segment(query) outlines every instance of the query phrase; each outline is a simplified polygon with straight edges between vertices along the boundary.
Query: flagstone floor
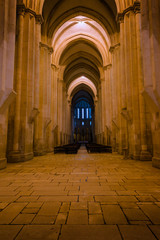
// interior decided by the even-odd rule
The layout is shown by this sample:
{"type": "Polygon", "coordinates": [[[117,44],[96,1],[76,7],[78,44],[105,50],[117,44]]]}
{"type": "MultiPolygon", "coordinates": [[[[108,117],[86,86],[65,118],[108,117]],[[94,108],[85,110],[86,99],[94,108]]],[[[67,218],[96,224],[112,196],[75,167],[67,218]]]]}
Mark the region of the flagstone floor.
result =
{"type": "Polygon", "coordinates": [[[46,240],[50,239],[55,240],[151,240],[160,239],[160,169],[153,168],[150,162],[143,162],[131,160],[123,160],[121,155],[103,154],[89,154],[80,152],[78,155],[50,154],[40,157],[36,157],[32,160],[24,163],[8,164],[6,169],[0,171],[0,240],[16,239],[23,240],[41,239],[46,240]]]}

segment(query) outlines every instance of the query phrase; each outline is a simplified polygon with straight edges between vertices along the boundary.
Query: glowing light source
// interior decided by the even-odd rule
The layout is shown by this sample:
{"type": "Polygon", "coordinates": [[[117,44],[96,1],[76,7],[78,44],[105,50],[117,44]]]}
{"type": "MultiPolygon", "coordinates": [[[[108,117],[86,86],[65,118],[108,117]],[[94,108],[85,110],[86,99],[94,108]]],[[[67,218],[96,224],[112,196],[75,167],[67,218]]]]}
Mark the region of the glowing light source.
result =
{"type": "Polygon", "coordinates": [[[82,24],[83,26],[85,22],[83,21],[78,21],[78,24],[82,26],[82,24]]]}

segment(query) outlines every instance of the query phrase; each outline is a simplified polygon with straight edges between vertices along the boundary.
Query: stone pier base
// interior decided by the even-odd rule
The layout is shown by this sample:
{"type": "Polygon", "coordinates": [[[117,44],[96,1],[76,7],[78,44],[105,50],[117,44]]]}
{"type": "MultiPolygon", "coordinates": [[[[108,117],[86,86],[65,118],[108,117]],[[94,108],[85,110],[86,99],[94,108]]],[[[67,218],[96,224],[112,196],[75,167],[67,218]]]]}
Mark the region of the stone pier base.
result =
{"type": "Polygon", "coordinates": [[[158,168],[160,168],[160,158],[156,157],[158,158],[154,157],[152,159],[152,166],[158,168]]]}
{"type": "Polygon", "coordinates": [[[7,159],[5,158],[0,158],[0,169],[2,169],[6,168],[7,164],[7,159]]]}
{"type": "Polygon", "coordinates": [[[16,153],[14,152],[12,153],[11,153],[7,156],[8,162],[13,163],[20,162],[24,162],[32,159],[33,157],[33,152],[29,153],[23,153],[25,154],[20,153],[16,153]]]}

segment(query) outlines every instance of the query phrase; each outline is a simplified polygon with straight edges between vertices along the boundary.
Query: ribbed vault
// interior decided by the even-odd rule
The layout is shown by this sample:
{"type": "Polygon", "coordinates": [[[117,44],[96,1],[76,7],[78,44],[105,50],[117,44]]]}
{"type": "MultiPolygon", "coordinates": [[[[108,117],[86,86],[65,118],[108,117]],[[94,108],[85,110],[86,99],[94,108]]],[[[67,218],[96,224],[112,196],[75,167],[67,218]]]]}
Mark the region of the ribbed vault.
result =
{"type": "MultiPolygon", "coordinates": [[[[23,3],[28,7],[40,14],[43,12],[41,11],[45,11],[45,17],[49,16],[53,8],[54,10],[54,11],[62,6],[62,2],[64,4],[68,1],[56,0],[34,0],[36,1],[30,0],[19,0],[16,2],[20,3],[24,2],[23,3]]],[[[121,12],[126,8],[133,4],[136,1],[134,0],[102,0],[104,1],[99,1],[99,5],[106,7],[110,9],[115,16],[117,12],[121,12]]],[[[83,1],[83,4],[81,0],[81,5],[88,5],[92,6],[92,9],[96,8],[93,0],[89,1],[83,1]]],[[[70,6],[68,7],[73,7],[71,6],[70,6]]],[[[96,3],[97,5],[97,0],[96,3]]],[[[74,2],[76,2],[75,0],[74,2]]]]}

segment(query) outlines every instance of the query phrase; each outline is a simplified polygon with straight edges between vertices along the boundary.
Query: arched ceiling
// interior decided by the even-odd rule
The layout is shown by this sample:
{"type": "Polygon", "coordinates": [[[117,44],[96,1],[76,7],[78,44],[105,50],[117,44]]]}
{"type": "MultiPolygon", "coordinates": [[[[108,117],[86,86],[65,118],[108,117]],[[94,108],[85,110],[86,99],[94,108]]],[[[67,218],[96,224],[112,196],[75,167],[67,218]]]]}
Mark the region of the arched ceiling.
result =
{"type": "Polygon", "coordinates": [[[69,52],[69,54],[72,52],[72,55],[77,52],[88,52],[92,54],[90,55],[96,56],[96,57],[100,62],[100,58],[102,58],[104,66],[105,65],[106,65],[108,61],[109,55],[109,49],[111,45],[111,42],[110,37],[106,29],[103,27],[98,23],[92,19],[79,15],[81,16],[74,17],[67,21],[54,32],[52,39],[51,45],[53,46],[54,52],[54,63],[59,65],[61,54],[69,52]],[[72,47],[72,51],[71,50],[72,47]]]}
{"type": "Polygon", "coordinates": [[[68,87],[72,81],[82,76],[86,76],[85,77],[90,79],[97,88],[98,86],[98,85],[100,77],[99,69],[97,67],[93,62],[88,59],[83,58],[79,57],[81,58],[76,58],[74,61],[67,65],[67,66],[64,73],[64,81],[66,82],[66,86],[68,87]]]}
{"type": "MultiPolygon", "coordinates": [[[[60,3],[64,0],[17,0],[17,4],[20,4],[24,3],[26,7],[31,8],[32,10],[37,12],[37,14],[42,14],[43,10],[45,10],[46,14],[46,16],[49,15],[49,12],[59,4],[62,4],[60,3]],[[47,13],[48,11],[48,14],[47,13]]],[[[104,0],[100,1],[100,0],[98,1],[101,2],[109,7],[115,15],[116,11],[118,12],[118,13],[123,11],[125,9],[133,4],[133,3],[138,0],[104,0]]]]}
{"type": "Polygon", "coordinates": [[[95,99],[97,96],[97,91],[100,80],[100,73],[98,69],[110,63],[110,56],[109,49],[111,46],[111,35],[117,31],[117,21],[116,23],[117,10],[116,5],[114,0],[105,0],[101,1],[93,0],[76,0],[72,1],[64,0],[59,1],[57,0],[46,0],[43,7],[43,12],[44,22],[42,26],[42,41],[46,42],[48,45],[52,46],[54,51],[52,55],[52,63],[57,66],[62,66],[64,70],[63,79],[65,82],[68,93],[69,96],[75,92],[83,88],[86,91],[90,91],[95,99]]]}
{"type": "Polygon", "coordinates": [[[58,29],[60,25],[63,25],[66,20],[69,20],[74,17],[85,14],[85,16],[90,17],[91,17],[97,21],[101,22],[106,28],[110,34],[114,32],[116,29],[116,23],[117,9],[116,4],[114,0],[81,0],[47,0],[44,2],[43,9],[44,24],[43,33],[47,33],[51,37],[54,31],[55,31],[58,26],[58,29]]]}
{"type": "Polygon", "coordinates": [[[17,0],[17,3],[24,3],[29,8],[35,10],[38,14],[42,14],[44,21],[42,25],[42,42],[51,46],[52,46],[54,51],[52,55],[52,63],[57,66],[61,66],[64,70],[63,79],[71,96],[81,90],[90,92],[90,93],[94,98],[96,96],[96,92],[100,83],[100,73],[99,69],[103,69],[103,67],[111,62],[109,50],[111,46],[111,42],[116,32],[118,32],[118,27],[116,19],[117,13],[121,12],[126,8],[132,5],[137,0],[17,0]]]}
{"type": "Polygon", "coordinates": [[[97,91],[96,87],[91,80],[83,76],[81,77],[76,79],[70,84],[67,92],[68,92],[69,99],[72,95],[73,97],[73,91],[75,95],[75,93],[77,89],[78,86],[78,91],[83,90],[88,90],[89,87],[89,91],[94,99],[97,97],[97,91]]]}
{"type": "MultiPolygon", "coordinates": [[[[110,62],[110,56],[109,49],[111,45],[110,37],[107,31],[104,27],[94,20],[85,16],[80,15],[75,17],[68,20],[55,31],[53,35],[51,43],[54,50],[52,57],[52,61],[54,65],[58,65],[63,66],[64,71],[63,78],[66,84],[68,90],[71,84],[73,88],[77,88],[81,83],[80,79],[83,77],[89,80],[97,89],[100,82],[100,74],[99,69],[110,62]],[[76,85],[72,85],[72,81],[78,80],[76,85]]],[[[84,85],[83,82],[83,89],[88,86],[90,90],[90,87],[87,80],[84,85]]],[[[94,99],[96,96],[95,91],[93,91],[94,99]]]]}

